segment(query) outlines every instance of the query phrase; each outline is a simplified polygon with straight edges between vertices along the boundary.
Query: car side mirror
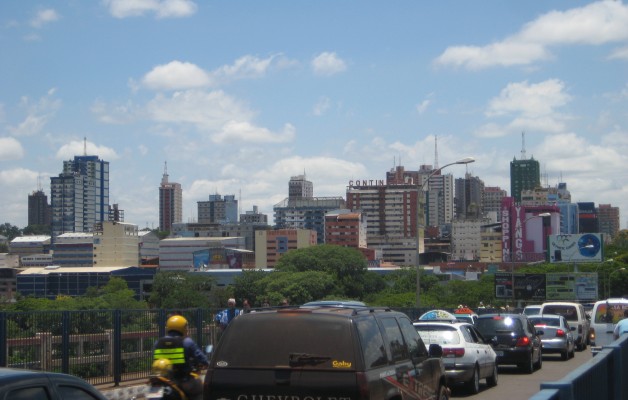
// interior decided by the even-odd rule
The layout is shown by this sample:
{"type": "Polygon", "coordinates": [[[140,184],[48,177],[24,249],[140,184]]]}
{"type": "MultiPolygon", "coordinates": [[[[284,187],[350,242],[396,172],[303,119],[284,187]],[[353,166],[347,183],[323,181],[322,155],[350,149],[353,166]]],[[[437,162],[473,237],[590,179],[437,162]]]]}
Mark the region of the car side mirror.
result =
{"type": "Polygon", "coordinates": [[[433,358],[441,358],[443,353],[443,350],[441,346],[437,344],[430,344],[429,349],[429,356],[433,358]]]}

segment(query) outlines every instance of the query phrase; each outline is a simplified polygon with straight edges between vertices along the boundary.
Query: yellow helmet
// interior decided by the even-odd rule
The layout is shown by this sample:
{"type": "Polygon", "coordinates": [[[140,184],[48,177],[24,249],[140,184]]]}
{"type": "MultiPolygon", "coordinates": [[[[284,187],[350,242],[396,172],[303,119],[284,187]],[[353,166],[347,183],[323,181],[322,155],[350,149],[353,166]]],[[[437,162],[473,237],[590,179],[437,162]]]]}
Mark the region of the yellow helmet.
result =
{"type": "Polygon", "coordinates": [[[188,323],[184,316],[176,315],[171,317],[167,320],[166,327],[166,332],[175,331],[180,333],[181,335],[186,336],[187,334],[188,323]]]}
{"type": "Polygon", "coordinates": [[[167,359],[161,358],[156,360],[155,360],[152,365],[152,373],[155,375],[166,377],[167,376],[171,373],[173,369],[171,361],[167,359]]]}

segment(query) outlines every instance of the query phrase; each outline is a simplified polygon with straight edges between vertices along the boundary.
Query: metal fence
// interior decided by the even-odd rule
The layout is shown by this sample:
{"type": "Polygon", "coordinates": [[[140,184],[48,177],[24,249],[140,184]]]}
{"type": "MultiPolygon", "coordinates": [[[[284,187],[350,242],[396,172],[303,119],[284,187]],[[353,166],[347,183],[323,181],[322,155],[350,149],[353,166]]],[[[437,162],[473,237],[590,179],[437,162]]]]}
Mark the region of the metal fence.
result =
{"type": "MultiPolygon", "coordinates": [[[[125,381],[147,378],[152,364],[152,349],[156,340],[165,334],[165,323],[168,317],[175,310],[151,310],[94,310],[72,311],[6,312],[0,312],[0,366],[7,367],[67,373],[84,378],[93,384],[118,384],[125,381]]],[[[188,334],[201,346],[213,345],[217,338],[217,330],[214,321],[215,310],[205,309],[176,310],[184,316],[189,322],[188,334]]]]}

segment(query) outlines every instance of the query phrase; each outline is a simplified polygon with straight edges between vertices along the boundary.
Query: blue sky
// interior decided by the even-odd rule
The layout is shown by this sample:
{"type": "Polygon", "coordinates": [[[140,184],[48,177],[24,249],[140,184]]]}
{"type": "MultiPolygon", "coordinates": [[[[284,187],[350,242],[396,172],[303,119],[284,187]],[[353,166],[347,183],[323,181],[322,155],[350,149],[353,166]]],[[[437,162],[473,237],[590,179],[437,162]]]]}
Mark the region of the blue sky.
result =
{"type": "MultiPolygon", "coordinates": [[[[183,184],[184,221],[196,221],[196,203],[213,194],[236,194],[243,213],[256,205],[272,219],[272,206],[287,197],[289,177],[305,173],[314,184],[314,196],[344,196],[350,179],[384,179],[386,171],[400,164],[410,171],[434,162],[437,137],[439,166],[470,156],[477,160],[467,170],[490,186],[499,186],[509,191],[509,161],[522,155],[522,135],[525,131],[525,155],[541,161],[542,183],[552,186],[565,181],[574,201],[591,201],[620,207],[622,229],[628,223],[628,5],[618,1],[469,2],[451,1],[213,1],[166,0],[42,1],[0,1],[0,221],[23,227],[27,225],[27,196],[39,186],[50,195],[50,177],[60,174],[63,161],[83,153],[85,137],[87,152],[110,162],[111,201],[125,211],[125,221],[151,227],[158,227],[158,190],[166,160],[171,181],[183,184]]],[[[465,165],[445,169],[455,177],[464,177],[465,165]]]]}

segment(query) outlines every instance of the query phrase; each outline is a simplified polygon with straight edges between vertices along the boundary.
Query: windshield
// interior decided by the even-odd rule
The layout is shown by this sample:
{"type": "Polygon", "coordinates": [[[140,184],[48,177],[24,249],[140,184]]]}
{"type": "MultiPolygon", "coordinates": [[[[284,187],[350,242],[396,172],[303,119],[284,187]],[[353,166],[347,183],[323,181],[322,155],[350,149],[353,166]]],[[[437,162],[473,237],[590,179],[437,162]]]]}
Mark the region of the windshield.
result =
{"type": "Polygon", "coordinates": [[[454,344],[458,344],[461,342],[459,334],[455,328],[443,327],[437,327],[423,326],[419,325],[415,327],[417,331],[426,345],[432,344],[447,345],[454,344]]]}
{"type": "Polygon", "coordinates": [[[543,314],[555,314],[564,316],[568,321],[578,321],[578,316],[577,311],[575,306],[563,305],[546,305],[543,309],[543,314]]]}
{"type": "Polygon", "coordinates": [[[499,333],[500,334],[511,332],[515,332],[519,333],[523,331],[523,327],[519,319],[508,316],[493,316],[495,317],[479,318],[476,322],[476,327],[484,337],[492,337],[499,333]]]}

